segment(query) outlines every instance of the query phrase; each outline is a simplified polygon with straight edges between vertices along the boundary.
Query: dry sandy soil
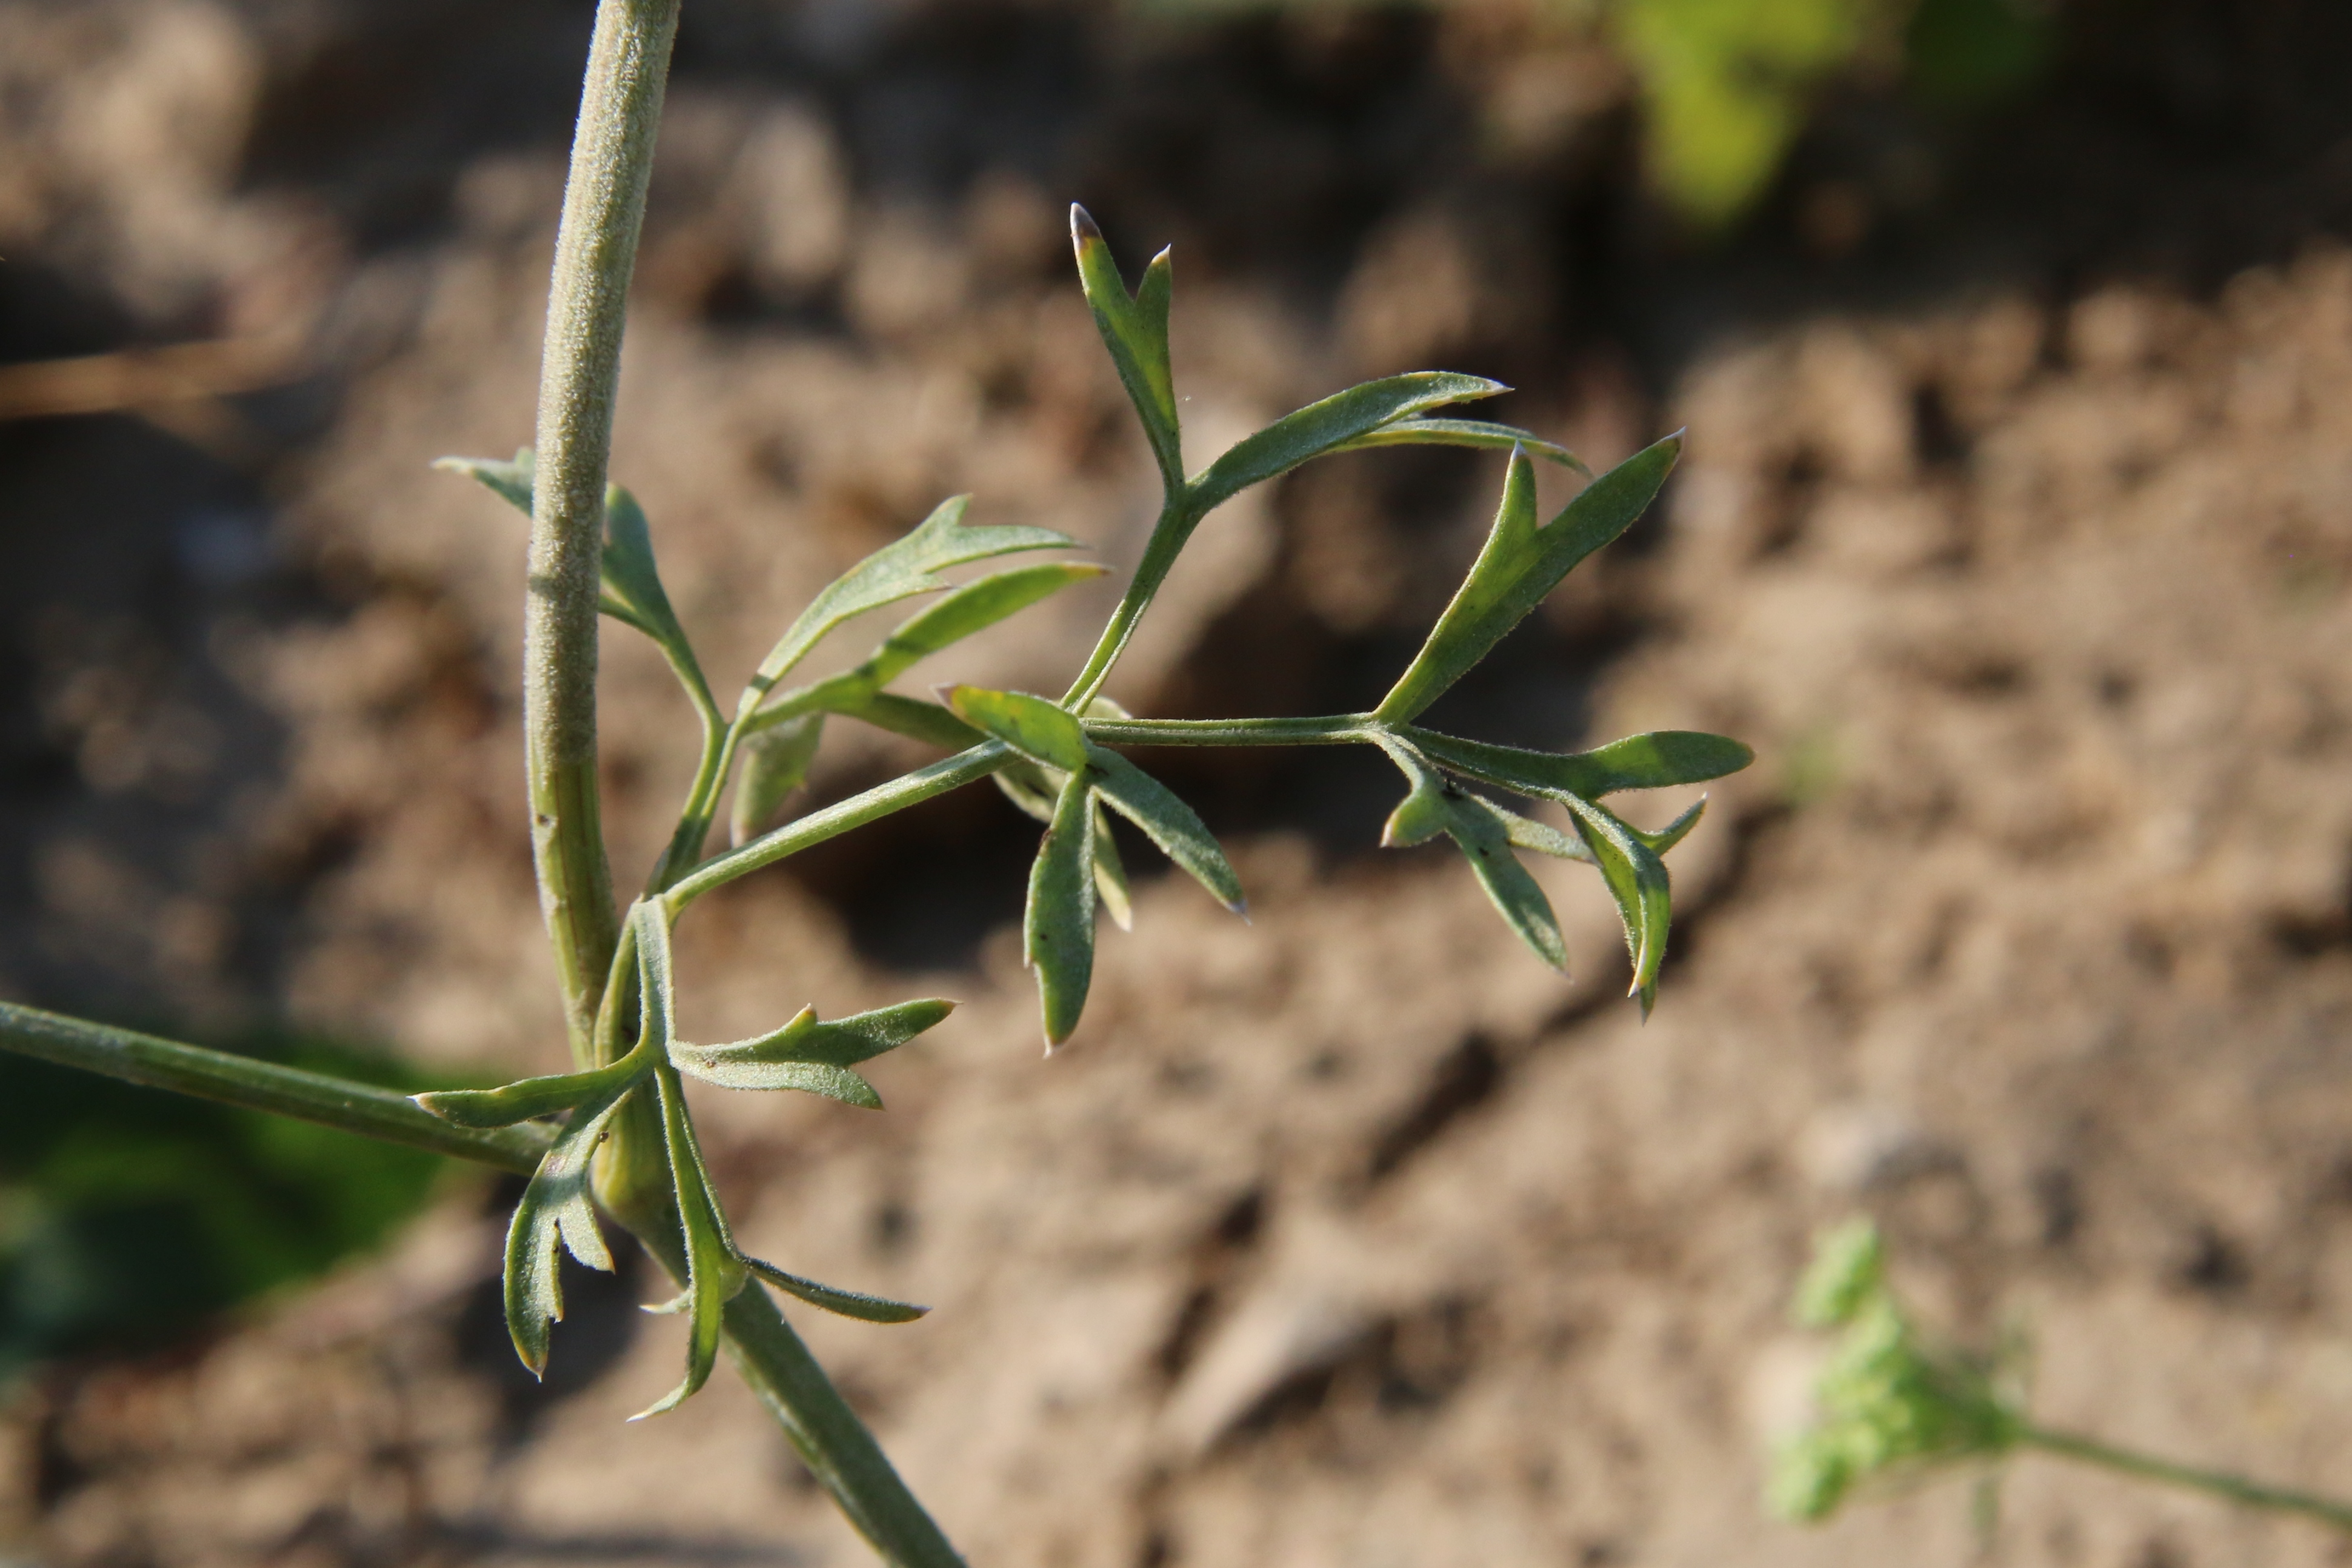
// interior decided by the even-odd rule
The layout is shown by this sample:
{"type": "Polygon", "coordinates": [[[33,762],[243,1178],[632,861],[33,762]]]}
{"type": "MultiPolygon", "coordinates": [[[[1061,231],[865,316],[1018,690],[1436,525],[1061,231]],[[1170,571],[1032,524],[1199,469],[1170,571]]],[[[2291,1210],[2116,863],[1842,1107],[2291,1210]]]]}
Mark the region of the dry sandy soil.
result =
{"type": "MultiPolygon", "coordinates": [[[[1624,89],[1601,56],[1514,11],[1120,28],[1086,13],[918,15],[712,5],[682,55],[632,332],[614,469],[650,508],[672,593],[714,672],[742,669],[809,591],[949,492],[1133,560],[1152,483],[1067,274],[1058,203],[1086,194],[1129,256],[1178,239],[1177,370],[1203,451],[1350,377],[1436,360],[1517,380],[1509,414],[1608,460],[1686,423],[1691,456],[1658,517],[1569,586],[1442,722],[1549,746],[1662,727],[1721,729],[1759,750],[1675,858],[1680,922],[1656,1016],[1635,1016],[1608,906],[1583,867],[1545,868],[1579,970],[1564,983],[1515,946],[1450,855],[1370,849],[1391,788],[1377,758],[1162,761],[1233,845],[1256,922],[1235,924],[1180,878],[1145,882],[1073,1048],[1045,1061],[1011,927],[1033,830],[991,792],[947,801],[712,902],[684,926],[688,1033],[706,1039],[925,993],[963,998],[952,1022],[877,1067],[887,1113],[716,1095],[703,1109],[746,1242],[798,1270],[937,1304],[904,1329],[808,1321],[810,1337],[973,1563],[1049,1566],[2000,1563],[2128,1568],[2346,1562],[2327,1534],[2027,1461],[1987,1542],[1948,1482],[1804,1530],[1764,1519],[1761,1455],[1801,1415],[1814,1345],[1786,1328],[1785,1300],[1818,1225],[1873,1213],[1923,1314],[1962,1338],[2028,1332],[2043,1417],[2183,1457],[2342,1490],[2352,1421],[2352,253],[2334,243],[2352,148],[2302,99],[2196,162],[2075,77],[1917,215],[1826,131],[1746,249],[1696,260],[1626,207],[1624,89]]],[[[518,524],[425,462],[523,442],[580,6],[520,5],[454,63],[392,6],[0,5],[0,229],[15,360],[311,322],[290,390],[0,429],[12,687],[0,981],[18,995],[211,1023],[278,1015],[447,1063],[546,1070],[561,1056],[520,818],[513,683],[522,578],[518,524]]],[[[676,1331],[631,1312],[655,1282],[583,1283],[545,1392],[506,1363],[489,1292],[502,1197],[459,1189],[392,1251],[163,1358],[68,1366],[17,1392],[0,1435],[5,1549],[39,1564],[855,1563],[863,1552],[737,1387],[642,1427],[621,1423],[674,1376],[676,1331]]],[[[1497,465],[1447,455],[1336,462],[1212,519],[1114,691],[1150,714],[1342,709],[1378,693],[1477,545],[1497,465]]],[[[615,632],[604,676],[608,805],[622,881],[647,860],[686,779],[690,717],[654,656],[615,632]]],[[[938,667],[992,685],[1051,685],[1103,606],[1071,596],[938,667]]],[[[917,754],[843,734],[814,789],[837,797],[917,754]]]]}

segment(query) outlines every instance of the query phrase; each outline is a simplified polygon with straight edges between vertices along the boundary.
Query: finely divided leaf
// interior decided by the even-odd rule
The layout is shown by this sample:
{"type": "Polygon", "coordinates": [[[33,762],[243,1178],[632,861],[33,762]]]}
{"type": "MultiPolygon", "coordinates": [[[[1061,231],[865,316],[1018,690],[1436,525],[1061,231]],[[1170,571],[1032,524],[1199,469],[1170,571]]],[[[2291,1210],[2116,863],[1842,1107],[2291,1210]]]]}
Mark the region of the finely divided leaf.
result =
{"type": "Polygon", "coordinates": [[[746,1256],[740,1260],[757,1277],[803,1301],[837,1314],[870,1322],[891,1324],[913,1321],[928,1313],[930,1308],[829,1286],[790,1273],[762,1260],[746,1256]]]}
{"type": "Polygon", "coordinates": [[[1553,968],[1565,972],[1569,963],[1556,917],[1542,889],[1512,853],[1512,819],[1509,813],[1450,784],[1429,761],[1402,741],[1388,737],[1380,742],[1408,779],[1411,792],[1389,820],[1382,844],[1395,846],[1423,841],[1441,831],[1454,839],[1495,906],[1521,942],[1553,968]]]}
{"type": "Polygon", "coordinates": [[[1064,784],[1030,876],[1024,916],[1024,960],[1037,974],[1045,1040],[1049,1051],[1068,1038],[1082,1012],[1090,982],[1094,950],[1096,902],[1093,874],[1093,792],[1082,773],[1074,771],[1064,784]]]}
{"type": "Polygon", "coordinates": [[[1390,725],[1406,725],[1475,665],[1585,557],[1616,538],[1647,507],[1674,465],[1682,442],[1675,434],[1642,451],[1595,480],[1547,525],[1538,528],[1532,464],[1523,452],[1514,453],[1496,518],[1486,546],[1411,666],[1374,712],[1376,719],[1390,725]]]}
{"type": "Polygon", "coordinates": [[[1077,717],[1048,700],[1025,694],[958,685],[941,693],[950,708],[962,719],[1003,741],[1024,757],[1069,773],[1082,770],[1087,765],[1089,748],[1077,717]]]}
{"type": "Polygon", "coordinates": [[[966,528],[960,525],[970,497],[956,497],[942,504],[911,532],[865,559],[821,591],[769,653],[742,697],[744,711],[762,701],[779,679],[835,627],[856,615],[913,595],[946,590],[951,584],[935,575],[940,570],[994,556],[1037,549],[1075,548],[1078,542],[1054,531],[1035,528],[998,526],[966,528]]]}
{"type": "Polygon", "coordinates": [[[1400,445],[1430,444],[1506,451],[1517,447],[1591,477],[1591,471],[1582,460],[1566,447],[1541,439],[1517,427],[1489,422],[1458,419],[1406,417],[1391,422],[1329,449],[1334,454],[1400,445]]]}
{"type": "Polygon", "coordinates": [[[1088,743],[1087,747],[1091,780],[1103,800],[1137,826],[1177,865],[1192,876],[1230,911],[1245,913],[1246,902],[1237,877],[1217,842],[1195,812],[1168,788],[1119,754],[1088,743]]]}
{"type": "Polygon", "coordinates": [[[1433,407],[1498,394],[1510,389],[1484,378],[1444,371],[1420,371],[1363,383],[1304,407],[1235,444],[1191,484],[1192,515],[1198,518],[1241,490],[1277,476],[1390,423],[1433,407]]]}
{"type": "Polygon", "coordinates": [[[1091,216],[1074,203],[1070,214],[1073,243],[1084,290],[1100,335],[1143,425],[1168,491],[1172,494],[1184,485],[1178,407],[1173,391],[1167,340],[1172,278],[1171,252],[1163,249],[1150,263],[1134,295],[1130,297],[1105,239],[1091,216]]]}
{"type": "Polygon", "coordinates": [[[544,1375],[551,1323],[564,1312],[559,1280],[559,1249],[568,1249],[583,1265],[609,1271],[612,1267],[589,1195],[589,1164],[612,1118],[636,1084],[633,1080],[606,1085],[575,1107],[572,1115],[530,1179],[511,1217],[506,1241],[503,1282],[506,1320],[520,1359],[536,1376],[544,1375]]]}
{"type": "Polygon", "coordinates": [[[811,713],[756,734],[743,743],[744,762],[730,803],[730,843],[739,847],[763,831],[790,795],[804,782],[821,740],[824,714],[811,713]]]}
{"type": "Polygon", "coordinates": [[[761,1037],[711,1047],[673,1042],[669,1060],[682,1071],[728,1088],[749,1090],[796,1089],[870,1109],[881,1109],[879,1097],[861,1076],[848,1070],[853,1065],[896,1048],[943,1020],[957,1004],[940,998],[898,1004],[826,1023],[818,1019],[813,1007],[806,1008],[781,1029],[761,1037]]]}
{"type": "Polygon", "coordinates": [[[1591,800],[1620,790],[1661,788],[1706,781],[1738,771],[1753,762],[1753,750],[1734,739],[1703,732],[1663,731],[1631,736],[1585,753],[1554,754],[1469,740],[1411,727],[1404,731],[1413,745],[1446,768],[1517,793],[1557,799],[1572,794],[1591,800]]]}

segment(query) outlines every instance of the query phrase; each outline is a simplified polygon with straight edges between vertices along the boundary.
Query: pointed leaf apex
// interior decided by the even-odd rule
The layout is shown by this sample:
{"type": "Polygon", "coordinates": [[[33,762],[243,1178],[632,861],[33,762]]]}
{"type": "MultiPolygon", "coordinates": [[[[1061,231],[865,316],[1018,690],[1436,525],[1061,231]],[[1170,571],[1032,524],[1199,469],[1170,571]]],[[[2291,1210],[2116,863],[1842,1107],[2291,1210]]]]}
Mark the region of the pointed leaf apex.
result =
{"type": "Polygon", "coordinates": [[[1099,226],[1083,206],[1074,201],[1070,209],[1070,225],[1074,246],[1082,246],[1088,243],[1103,243],[1103,236],[1099,226]]]}

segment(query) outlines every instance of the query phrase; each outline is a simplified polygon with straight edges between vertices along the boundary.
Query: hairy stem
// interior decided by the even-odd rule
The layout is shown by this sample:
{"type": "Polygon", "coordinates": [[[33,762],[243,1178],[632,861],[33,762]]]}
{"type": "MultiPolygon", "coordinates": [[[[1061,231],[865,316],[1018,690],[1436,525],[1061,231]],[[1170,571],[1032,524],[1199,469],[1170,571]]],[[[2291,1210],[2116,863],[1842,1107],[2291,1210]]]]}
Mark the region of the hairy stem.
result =
{"type": "Polygon", "coordinates": [[[2021,1446],[2138,1478],[2216,1496],[2245,1506],[2313,1518],[2345,1531],[2352,1531],[2352,1502],[2263,1484],[2232,1473],[2187,1466],[2120,1448],[2079,1435],[2029,1426],[2018,1434],[2021,1446]]]}
{"type": "Polygon", "coordinates": [[[1189,490],[1178,489],[1167,497],[1145,549],[1126,591],[1085,664],[1060,705],[1079,712],[1098,694],[1201,517],[1194,509],[1189,490]]]}
{"type": "MultiPolygon", "coordinates": [[[[525,643],[526,742],[535,858],[543,909],[558,963],[572,1054],[583,1067],[596,1061],[599,1012],[620,936],[601,831],[596,774],[595,680],[604,491],[625,310],[679,0],[599,0],[551,287],[541,373],[525,643]]],[[[747,1290],[728,1309],[729,1344],[738,1365],[845,1513],[890,1562],[911,1568],[952,1568],[957,1556],[763,1292],[747,1290]]],[[[598,1186],[624,1224],[682,1281],[687,1272],[676,1210],[633,1180],[660,1136],[624,1117],[614,1127],[598,1186]]],[[[716,711],[706,711],[706,772],[719,760],[709,741],[716,711]]]]}
{"type": "Polygon", "coordinates": [[[463,1128],[438,1118],[396,1092],[82,1020],[15,1004],[0,1003],[0,1050],[142,1085],[300,1119],[359,1134],[526,1175],[536,1169],[551,1141],[543,1130],[527,1126],[481,1130],[463,1128]]]}
{"type": "Polygon", "coordinates": [[[593,1026],[617,931],[598,802],[595,704],[599,584],[606,474],[625,309],[679,0],[599,0],[549,293],[534,453],[536,468],[525,629],[525,723],[533,843],[542,907],[557,960],[572,1052],[582,1066],[593,1060],[593,1026]]]}
{"type": "Polygon", "coordinates": [[[1084,719],[1083,727],[1089,739],[1106,745],[1144,747],[1225,747],[1359,744],[1371,742],[1376,727],[1366,714],[1319,716],[1196,720],[1084,719]]]}

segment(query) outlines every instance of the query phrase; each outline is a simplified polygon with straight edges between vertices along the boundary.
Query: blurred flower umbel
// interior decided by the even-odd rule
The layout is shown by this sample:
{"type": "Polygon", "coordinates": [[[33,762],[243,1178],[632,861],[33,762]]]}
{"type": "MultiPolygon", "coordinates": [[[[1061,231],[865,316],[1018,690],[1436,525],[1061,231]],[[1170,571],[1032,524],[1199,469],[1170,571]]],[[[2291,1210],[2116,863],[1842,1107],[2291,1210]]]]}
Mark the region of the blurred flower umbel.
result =
{"type": "Polygon", "coordinates": [[[1874,1225],[1861,1218],[1823,1234],[1797,1297],[1795,1313],[1803,1326],[1843,1331],[1816,1385],[1814,1422],[1779,1452],[1769,1484],[1768,1500],[1774,1513],[1791,1521],[1816,1521],[1827,1519],[1855,1489],[1877,1479],[1916,1479],[1939,1469],[2001,1458],[2024,1441],[2030,1430],[2021,1409],[2000,1385],[1994,1365],[1925,1342],[1885,1283],[1883,1248],[1874,1225]]]}

